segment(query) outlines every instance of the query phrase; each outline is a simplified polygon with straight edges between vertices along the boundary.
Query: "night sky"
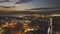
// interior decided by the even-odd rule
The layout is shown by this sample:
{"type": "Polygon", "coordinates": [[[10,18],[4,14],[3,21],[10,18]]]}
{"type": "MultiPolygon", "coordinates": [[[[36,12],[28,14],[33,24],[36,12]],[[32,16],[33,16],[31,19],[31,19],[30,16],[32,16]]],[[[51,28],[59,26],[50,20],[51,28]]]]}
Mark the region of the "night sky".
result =
{"type": "MultiPolygon", "coordinates": [[[[37,8],[42,7],[60,7],[60,0],[35,0],[29,1],[25,3],[24,2],[16,4],[14,4],[20,0],[8,0],[11,2],[4,2],[0,3],[0,6],[16,6],[16,8],[25,9],[37,8]]],[[[3,0],[0,0],[1,1],[3,0]]]]}

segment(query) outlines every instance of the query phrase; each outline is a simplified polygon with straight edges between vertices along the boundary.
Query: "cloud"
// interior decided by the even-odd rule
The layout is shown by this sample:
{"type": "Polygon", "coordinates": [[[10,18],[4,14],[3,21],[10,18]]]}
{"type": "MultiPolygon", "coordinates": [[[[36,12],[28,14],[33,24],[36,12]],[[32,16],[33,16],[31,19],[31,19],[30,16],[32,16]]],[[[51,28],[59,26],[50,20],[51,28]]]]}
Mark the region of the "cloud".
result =
{"type": "Polygon", "coordinates": [[[28,2],[33,0],[0,0],[0,3],[7,2],[15,2],[15,4],[27,3],[28,2]]]}
{"type": "Polygon", "coordinates": [[[19,0],[19,2],[14,3],[17,4],[26,3],[33,0],[19,0]]]}
{"type": "MultiPolygon", "coordinates": [[[[10,10],[17,10],[17,11],[21,10],[30,9],[35,7],[35,2],[36,4],[35,0],[33,1],[29,0],[28,3],[21,2],[21,4],[16,4],[14,3],[18,2],[18,0],[14,1],[16,0],[11,0],[13,1],[10,0],[10,2],[4,2],[0,3],[0,6],[1,6],[3,6],[3,8],[6,8],[7,6],[7,9],[5,9],[3,10],[8,10],[8,9],[10,10]],[[14,8],[10,8],[10,9],[9,8],[9,7],[13,6],[14,6],[14,8]],[[30,3],[30,1],[31,1],[31,2],[30,3]]],[[[1,10],[2,8],[0,7],[1,10]]],[[[21,1],[19,1],[19,2],[20,2],[21,1]]]]}
{"type": "MultiPolygon", "coordinates": [[[[17,1],[13,0],[14,1],[10,0],[8,1],[10,2],[4,2],[0,3],[0,7],[8,7],[15,6],[13,7],[19,6],[16,4],[19,4],[20,7],[21,3],[25,5],[24,3],[26,3],[30,1],[33,1],[31,0],[15,0],[17,1]]],[[[0,1],[4,1],[2,0],[0,0],[0,1]]],[[[8,0],[4,0],[6,1],[8,0]]]]}

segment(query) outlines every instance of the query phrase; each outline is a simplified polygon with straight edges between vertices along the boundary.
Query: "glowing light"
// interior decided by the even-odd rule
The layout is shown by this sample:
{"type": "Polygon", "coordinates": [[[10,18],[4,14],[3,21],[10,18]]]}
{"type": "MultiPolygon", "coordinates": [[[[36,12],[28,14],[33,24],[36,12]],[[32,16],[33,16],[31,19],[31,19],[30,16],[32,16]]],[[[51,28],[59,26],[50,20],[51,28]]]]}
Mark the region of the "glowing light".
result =
{"type": "Polygon", "coordinates": [[[51,14],[53,15],[49,15],[52,16],[60,16],[60,14],[51,14]]]}

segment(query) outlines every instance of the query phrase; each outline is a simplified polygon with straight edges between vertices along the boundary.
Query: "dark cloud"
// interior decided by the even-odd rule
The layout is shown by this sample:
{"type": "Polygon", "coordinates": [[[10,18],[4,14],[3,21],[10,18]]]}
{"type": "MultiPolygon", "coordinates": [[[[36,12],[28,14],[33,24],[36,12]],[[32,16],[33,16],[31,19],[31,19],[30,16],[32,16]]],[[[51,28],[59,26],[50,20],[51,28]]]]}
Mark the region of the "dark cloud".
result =
{"type": "Polygon", "coordinates": [[[0,6],[0,7],[5,8],[15,8],[17,6],[0,6]]]}
{"type": "MultiPolygon", "coordinates": [[[[20,1],[16,0],[19,1],[14,4],[17,4],[26,3],[30,1],[33,1],[31,0],[18,0],[20,1]]],[[[10,2],[10,0],[1,0],[0,3],[5,2],[10,2]]]]}
{"type": "Polygon", "coordinates": [[[4,0],[0,1],[0,3],[5,2],[9,2],[9,0],[4,0]]]}
{"type": "Polygon", "coordinates": [[[9,2],[9,0],[4,0],[5,2],[9,2]]]}
{"type": "Polygon", "coordinates": [[[19,2],[14,3],[17,4],[26,3],[33,0],[19,0],[19,2]]]}

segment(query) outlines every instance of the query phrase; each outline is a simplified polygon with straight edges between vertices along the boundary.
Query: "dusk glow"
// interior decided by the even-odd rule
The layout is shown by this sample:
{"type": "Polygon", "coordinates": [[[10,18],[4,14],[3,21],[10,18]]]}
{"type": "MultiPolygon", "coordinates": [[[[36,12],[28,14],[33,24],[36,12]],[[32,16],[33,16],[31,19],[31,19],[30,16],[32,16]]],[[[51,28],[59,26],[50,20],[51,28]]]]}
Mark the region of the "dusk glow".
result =
{"type": "MultiPolygon", "coordinates": [[[[60,1],[59,3],[60,0],[28,0],[26,3],[25,0],[21,1],[21,0],[9,0],[9,2],[0,2],[0,6],[10,6],[8,7],[12,6],[16,6],[13,8],[23,9],[21,10],[27,9],[38,8],[41,7],[39,8],[44,7],[60,7],[60,1]],[[19,2],[20,1],[20,3],[17,3],[15,2],[19,2]],[[24,1],[24,2],[23,3],[23,1],[24,1]]],[[[2,0],[0,0],[0,1],[4,1],[2,0]]]]}

